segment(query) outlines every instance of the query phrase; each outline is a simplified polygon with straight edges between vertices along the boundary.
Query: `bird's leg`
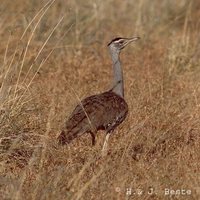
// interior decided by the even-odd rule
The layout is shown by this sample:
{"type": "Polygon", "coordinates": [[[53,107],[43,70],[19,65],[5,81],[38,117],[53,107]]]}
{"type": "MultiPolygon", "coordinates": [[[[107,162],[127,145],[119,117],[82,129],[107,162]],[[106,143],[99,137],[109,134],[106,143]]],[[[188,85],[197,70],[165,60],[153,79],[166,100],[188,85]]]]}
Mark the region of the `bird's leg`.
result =
{"type": "Polygon", "coordinates": [[[110,136],[110,132],[109,131],[106,135],[105,139],[102,150],[102,156],[106,156],[107,155],[108,147],[108,141],[110,136]]]}
{"type": "Polygon", "coordinates": [[[90,134],[92,138],[92,144],[94,147],[95,143],[95,135],[91,130],[90,134]]]}

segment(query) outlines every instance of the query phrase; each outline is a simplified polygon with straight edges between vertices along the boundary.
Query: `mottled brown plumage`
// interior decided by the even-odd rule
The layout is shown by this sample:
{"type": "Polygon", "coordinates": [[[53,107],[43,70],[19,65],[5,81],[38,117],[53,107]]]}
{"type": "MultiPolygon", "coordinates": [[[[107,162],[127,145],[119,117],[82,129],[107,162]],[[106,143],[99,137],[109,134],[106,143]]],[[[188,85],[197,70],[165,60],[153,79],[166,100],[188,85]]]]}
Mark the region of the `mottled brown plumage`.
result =
{"type": "Polygon", "coordinates": [[[124,99],[118,95],[111,91],[109,91],[101,94],[95,95],[88,97],[81,101],[81,104],[77,105],[77,106],[72,113],[69,118],[64,129],[59,136],[59,140],[61,144],[68,143],[77,137],[87,132],[91,134],[93,138],[93,145],[95,141],[95,133],[99,130],[106,130],[107,133],[110,133],[112,131],[125,119],[128,112],[128,106],[124,99]]]}
{"type": "Polygon", "coordinates": [[[114,80],[112,89],[106,92],[88,97],[82,100],[76,107],[68,119],[66,123],[64,128],[58,137],[59,144],[68,144],[74,139],[86,133],[90,133],[92,136],[92,143],[95,144],[95,135],[98,130],[105,130],[107,134],[103,149],[107,146],[107,142],[110,134],[117,126],[123,122],[127,115],[128,111],[128,106],[124,99],[124,94],[123,75],[120,61],[119,56],[120,52],[126,45],[135,40],[139,39],[139,37],[135,37],[131,38],[116,38],[108,44],[112,59],[113,63],[114,80]]]}

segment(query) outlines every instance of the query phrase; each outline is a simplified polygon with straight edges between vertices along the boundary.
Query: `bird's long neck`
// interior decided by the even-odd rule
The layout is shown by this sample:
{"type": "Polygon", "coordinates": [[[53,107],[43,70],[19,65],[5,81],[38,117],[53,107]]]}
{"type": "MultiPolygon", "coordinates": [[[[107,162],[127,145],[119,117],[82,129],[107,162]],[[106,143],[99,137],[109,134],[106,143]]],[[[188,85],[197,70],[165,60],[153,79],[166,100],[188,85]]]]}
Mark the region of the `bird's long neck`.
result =
{"type": "Polygon", "coordinates": [[[123,98],[124,98],[124,89],[123,78],[123,74],[120,61],[119,56],[119,52],[115,52],[114,50],[114,53],[111,49],[111,55],[113,63],[114,80],[113,81],[112,91],[123,98]]]}

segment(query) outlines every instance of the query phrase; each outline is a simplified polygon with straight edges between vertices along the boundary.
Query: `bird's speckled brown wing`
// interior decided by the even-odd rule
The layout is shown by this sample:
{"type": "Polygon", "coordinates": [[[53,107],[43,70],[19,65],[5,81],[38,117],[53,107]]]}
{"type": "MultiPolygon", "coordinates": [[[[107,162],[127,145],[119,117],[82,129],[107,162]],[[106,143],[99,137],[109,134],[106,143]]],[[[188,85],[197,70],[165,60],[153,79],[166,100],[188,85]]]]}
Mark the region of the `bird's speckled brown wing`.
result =
{"type": "Polygon", "coordinates": [[[91,132],[94,134],[98,130],[102,129],[110,132],[116,128],[125,118],[128,112],[128,108],[127,104],[124,99],[117,95],[111,91],[110,91],[96,95],[91,96],[86,98],[81,101],[81,104],[77,105],[76,107],[68,119],[63,130],[58,138],[60,143],[63,144],[68,143],[75,138],[87,132],[91,132]]]}

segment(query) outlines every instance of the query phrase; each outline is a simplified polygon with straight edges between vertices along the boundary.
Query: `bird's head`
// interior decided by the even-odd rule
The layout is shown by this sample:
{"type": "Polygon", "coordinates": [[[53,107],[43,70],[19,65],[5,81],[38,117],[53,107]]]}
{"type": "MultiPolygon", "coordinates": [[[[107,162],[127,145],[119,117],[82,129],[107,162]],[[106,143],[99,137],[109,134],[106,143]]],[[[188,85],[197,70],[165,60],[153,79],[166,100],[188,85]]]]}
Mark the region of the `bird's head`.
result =
{"type": "Polygon", "coordinates": [[[108,45],[108,47],[112,50],[119,52],[126,46],[132,42],[137,40],[141,38],[139,37],[125,38],[121,38],[120,37],[113,39],[108,45]]]}

